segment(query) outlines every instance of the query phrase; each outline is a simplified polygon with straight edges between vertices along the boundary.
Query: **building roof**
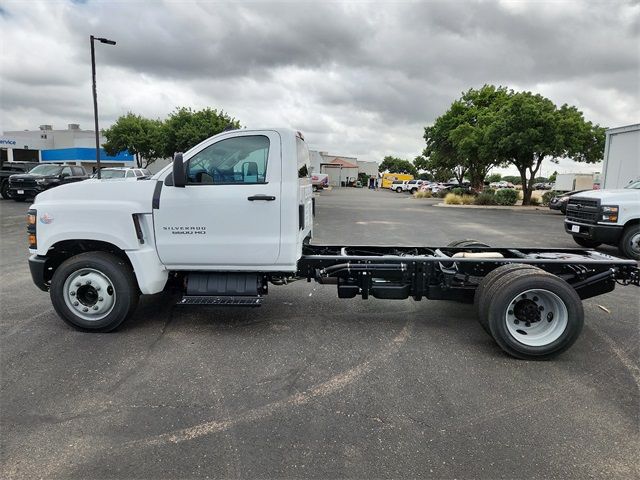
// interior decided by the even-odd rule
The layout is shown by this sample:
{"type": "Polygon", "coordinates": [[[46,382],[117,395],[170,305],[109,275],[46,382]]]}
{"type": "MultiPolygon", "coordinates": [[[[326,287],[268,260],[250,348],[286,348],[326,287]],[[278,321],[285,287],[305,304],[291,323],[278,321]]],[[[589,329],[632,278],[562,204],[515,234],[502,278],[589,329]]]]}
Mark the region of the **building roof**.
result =
{"type": "Polygon", "coordinates": [[[327,164],[323,164],[323,165],[328,166],[332,166],[346,168],[358,168],[358,166],[345,160],[335,157],[332,161],[327,164]]]}

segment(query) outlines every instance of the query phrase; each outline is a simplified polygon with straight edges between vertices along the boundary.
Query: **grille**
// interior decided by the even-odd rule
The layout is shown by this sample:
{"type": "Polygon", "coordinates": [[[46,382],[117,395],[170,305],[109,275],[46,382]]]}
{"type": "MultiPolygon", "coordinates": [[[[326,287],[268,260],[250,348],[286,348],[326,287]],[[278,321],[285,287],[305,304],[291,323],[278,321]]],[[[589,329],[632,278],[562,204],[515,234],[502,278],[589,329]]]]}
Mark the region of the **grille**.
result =
{"type": "Polygon", "coordinates": [[[566,216],[567,220],[583,223],[590,223],[594,224],[597,223],[599,212],[599,201],[597,200],[577,198],[571,198],[568,203],[566,216]]]}
{"type": "Polygon", "coordinates": [[[35,179],[22,179],[18,180],[11,180],[10,183],[12,187],[17,188],[26,187],[28,188],[36,186],[36,182],[35,179]]]}

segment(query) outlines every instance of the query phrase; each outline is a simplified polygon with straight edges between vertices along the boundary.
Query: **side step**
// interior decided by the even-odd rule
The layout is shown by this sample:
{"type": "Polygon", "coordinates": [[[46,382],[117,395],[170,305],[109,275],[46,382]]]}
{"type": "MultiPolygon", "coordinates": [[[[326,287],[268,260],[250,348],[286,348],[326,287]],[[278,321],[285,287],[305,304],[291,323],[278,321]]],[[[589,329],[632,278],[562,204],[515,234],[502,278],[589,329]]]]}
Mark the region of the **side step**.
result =
{"type": "Polygon", "coordinates": [[[230,306],[260,307],[263,301],[263,297],[259,296],[214,296],[192,295],[186,295],[177,303],[180,305],[207,305],[230,306]]]}

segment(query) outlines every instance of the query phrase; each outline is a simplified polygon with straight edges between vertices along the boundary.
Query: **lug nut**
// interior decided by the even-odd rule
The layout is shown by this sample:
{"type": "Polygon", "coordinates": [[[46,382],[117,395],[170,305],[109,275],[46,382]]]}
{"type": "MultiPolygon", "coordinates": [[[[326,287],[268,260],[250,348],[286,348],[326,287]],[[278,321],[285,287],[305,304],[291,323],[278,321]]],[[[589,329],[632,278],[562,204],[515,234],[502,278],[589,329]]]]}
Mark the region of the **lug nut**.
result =
{"type": "Polygon", "coordinates": [[[509,315],[513,315],[513,310],[509,310],[508,313],[509,315]]]}
{"type": "Polygon", "coordinates": [[[533,299],[534,302],[537,302],[539,300],[537,296],[534,296],[533,299]]]}
{"type": "Polygon", "coordinates": [[[74,302],[73,303],[74,306],[78,306],[80,304],[76,301],[74,302]]]}
{"type": "Polygon", "coordinates": [[[520,322],[518,319],[515,319],[514,322],[514,324],[518,325],[520,322]]]}
{"type": "Polygon", "coordinates": [[[531,324],[528,320],[526,323],[525,321],[525,326],[528,327],[532,326],[531,325],[531,324]]]}
{"type": "Polygon", "coordinates": [[[97,286],[95,287],[96,291],[100,291],[101,287],[99,286],[97,286]]]}
{"type": "Polygon", "coordinates": [[[96,304],[94,307],[93,305],[93,310],[98,310],[98,306],[96,304]]]}
{"type": "Polygon", "coordinates": [[[81,285],[81,283],[80,282],[76,282],[75,285],[76,287],[80,287],[81,285]]]}
{"type": "Polygon", "coordinates": [[[88,312],[88,308],[86,307],[84,307],[83,310],[83,312],[88,312]]]}
{"type": "Polygon", "coordinates": [[[75,291],[71,291],[70,294],[70,296],[75,296],[76,294],[76,292],[75,291]]]}
{"type": "Polygon", "coordinates": [[[544,311],[544,306],[540,305],[538,308],[539,311],[544,311]]]}
{"type": "Polygon", "coordinates": [[[103,300],[103,297],[99,297],[98,300],[100,302],[104,301],[103,300]]]}
{"type": "Polygon", "coordinates": [[[91,283],[90,279],[89,281],[88,279],[86,282],[87,285],[90,285],[91,283]]]}

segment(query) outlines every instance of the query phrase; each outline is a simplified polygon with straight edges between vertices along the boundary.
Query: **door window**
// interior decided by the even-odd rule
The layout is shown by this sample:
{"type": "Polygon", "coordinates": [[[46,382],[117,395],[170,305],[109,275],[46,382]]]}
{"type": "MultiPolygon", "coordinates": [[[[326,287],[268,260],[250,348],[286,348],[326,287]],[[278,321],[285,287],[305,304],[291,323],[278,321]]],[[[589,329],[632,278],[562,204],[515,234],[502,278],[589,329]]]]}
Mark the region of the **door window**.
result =
{"type": "Polygon", "coordinates": [[[265,183],[267,163],[269,148],[269,140],[267,136],[257,135],[255,136],[243,136],[226,139],[213,144],[196,154],[188,161],[187,172],[187,184],[246,184],[265,183]]]}
{"type": "Polygon", "coordinates": [[[83,176],[84,174],[84,170],[81,168],[83,167],[73,166],[75,167],[71,167],[72,169],[74,177],[75,176],[83,176]]]}
{"type": "Polygon", "coordinates": [[[62,177],[67,177],[71,176],[71,168],[67,166],[62,169],[61,174],[62,177]]]}

